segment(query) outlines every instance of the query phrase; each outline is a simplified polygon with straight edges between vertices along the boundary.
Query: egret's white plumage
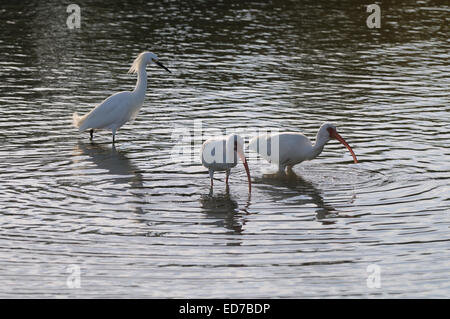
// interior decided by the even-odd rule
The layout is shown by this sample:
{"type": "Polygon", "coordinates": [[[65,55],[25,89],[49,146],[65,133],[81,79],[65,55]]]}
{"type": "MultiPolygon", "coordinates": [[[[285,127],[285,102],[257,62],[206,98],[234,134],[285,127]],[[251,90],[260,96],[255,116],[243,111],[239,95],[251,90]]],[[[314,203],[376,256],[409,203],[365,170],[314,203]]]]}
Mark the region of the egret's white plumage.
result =
{"type": "Polygon", "coordinates": [[[134,119],[137,115],[144,102],[147,85],[147,77],[146,68],[147,64],[154,63],[170,72],[167,68],[158,61],[158,57],[154,54],[150,52],[141,52],[134,61],[128,73],[137,73],[138,77],[134,91],[125,91],[113,94],[98,105],[91,111],[83,116],[79,116],[76,112],[73,115],[73,125],[79,129],[79,131],[83,131],[87,129],[91,129],[91,139],[94,129],[107,129],[112,131],[114,143],[115,139],[115,135],[118,129],[127,122],[134,119]]]}
{"type": "Polygon", "coordinates": [[[336,139],[346,146],[352,155],[355,163],[357,163],[356,157],[353,151],[346,141],[338,134],[334,125],[325,122],[318,131],[314,146],[307,137],[300,133],[290,132],[264,135],[258,136],[250,140],[249,148],[259,154],[270,163],[277,165],[280,173],[285,171],[286,167],[290,169],[295,165],[305,161],[314,159],[321,153],[325,145],[332,139],[336,139]]]}
{"type": "Polygon", "coordinates": [[[213,186],[213,176],[215,171],[226,171],[226,184],[228,187],[228,180],[231,169],[237,165],[238,157],[240,158],[245,168],[248,178],[249,192],[251,192],[251,179],[249,170],[243,147],[244,143],[242,138],[239,135],[231,134],[226,136],[211,138],[204,142],[201,149],[201,160],[203,165],[208,169],[211,181],[211,190],[213,186]]]}

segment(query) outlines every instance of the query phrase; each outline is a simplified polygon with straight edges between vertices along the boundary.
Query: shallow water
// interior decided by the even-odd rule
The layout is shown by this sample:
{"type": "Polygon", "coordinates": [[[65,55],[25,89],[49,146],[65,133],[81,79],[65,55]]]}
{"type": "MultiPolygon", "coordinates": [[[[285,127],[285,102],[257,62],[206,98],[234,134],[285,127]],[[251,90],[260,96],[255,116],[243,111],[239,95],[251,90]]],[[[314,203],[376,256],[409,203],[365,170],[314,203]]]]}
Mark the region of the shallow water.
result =
{"type": "Polygon", "coordinates": [[[81,29],[68,30],[66,7],[55,1],[22,6],[14,2],[1,3],[0,50],[0,297],[330,297],[449,297],[450,239],[450,118],[448,21],[450,8],[439,1],[400,1],[382,8],[382,28],[367,29],[365,7],[357,2],[309,1],[302,5],[287,0],[266,4],[213,1],[188,5],[170,1],[159,5],[141,4],[139,12],[132,4],[81,3],[81,29]],[[209,179],[195,152],[207,135],[237,131],[247,138],[265,129],[303,132],[313,140],[320,125],[326,121],[335,123],[341,135],[349,142],[361,163],[356,164],[343,146],[331,141],[318,159],[295,166],[296,176],[286,179],[266,178],[263,173],[271,167],[249,152],[253,189],[250,197],[242,164],[232,170],[229,193],[225,189],[224,174],[216,173],[214,194],[209,194],[209,179]],[[149,67],[149,87],[144,105],[136,120],[119,130],[114,148],[108,131],[95,134],[93,143],[70,125],[73,111],[83,114],[115,91],[133,89],[135,77],[126,73],[134,57],[143,50],[153,50],[173,73],[166,73],[155,66],[149,67]],[[369,288],[367,267],[375,263],[381,271],[380,288],[369,288]],[[77,265],[81,272],[81,288],[69,288],[70,265],[77,265]],[[183,145],[186,153],[175,156],[183,145]]]}

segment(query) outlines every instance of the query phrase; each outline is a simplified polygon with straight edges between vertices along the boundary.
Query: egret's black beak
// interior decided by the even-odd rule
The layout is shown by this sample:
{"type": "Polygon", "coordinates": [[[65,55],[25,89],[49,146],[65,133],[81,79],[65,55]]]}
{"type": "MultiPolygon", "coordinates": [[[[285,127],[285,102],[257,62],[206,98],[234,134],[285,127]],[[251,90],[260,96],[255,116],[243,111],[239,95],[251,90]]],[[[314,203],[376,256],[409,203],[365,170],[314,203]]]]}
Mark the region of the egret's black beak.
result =
{"type": "Polygon", "coordinates": [[[170,73],[172,72],[160,62],[156,60],[153,60],[153,62],[170,73]]]}

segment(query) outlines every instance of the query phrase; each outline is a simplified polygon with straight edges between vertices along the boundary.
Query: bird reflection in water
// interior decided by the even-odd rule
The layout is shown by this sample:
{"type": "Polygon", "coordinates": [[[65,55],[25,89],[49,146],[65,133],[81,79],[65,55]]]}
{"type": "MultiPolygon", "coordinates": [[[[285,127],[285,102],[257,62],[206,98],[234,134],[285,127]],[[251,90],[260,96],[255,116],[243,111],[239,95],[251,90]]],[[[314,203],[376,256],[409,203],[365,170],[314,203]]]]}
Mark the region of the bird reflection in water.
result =
{"type": "Polygon", "coordinates": [[[111,176],[111,181],[115,184],[129,183],[133,186],[138,187],[142,187],[142,176],[137,166],[132,163],[124,154],[116,149],[115,144],[110,147],[100,144],[79,142],[75,147],[75,155],[85,155],[89,157],[89,161],[95,164],[99,168],[107,171],[111,176]]]}
{"type": "MultiPolygon", "coordinates": [[[[143,177],[138,168],[123,152],[117,150],[114,144],[110,146],[105,144],[89,143],[78,142],[74,149],[74,155],[77,156],[81,155],[89,157],[86,159],[78,160],[74,160],[75,163],[83,161],[93,163],[98,168],[107,171],[102,176],[98,175],[99,179],[106,179],[116,185],[123,184],[128,184],[131,190],[137,190],[128,193],[131,194],[136,198],[137,202],[146,203],[145,192],[141,191],[143,187],[143,177]]],[[[141,205],[137,205],[135,208],[138,213],[143,213],[141,205]]]]}
{"type": "MultiPolygon", "coordinates": [[[[211,191],[208,195],[201,195],[200,201],[202,210],[207,214],[208,218],[211,218],[218,219],[213,223],[219,227],[224,227],[238,234],[242,233],[246,220],[244,216],[240,211],[238,202],[232,198],[229,192],[229,188],[227,187],[224,193],[213,194],[211,191]]],[[[245,214],[248,214],[248,208],[250,204],[250,193],[245,206],[242,210],[245,214]]]]}
{"type": "Polygon", "coordinates": [[[288,169],[286,172],[269,174],[263,174],[262,177],[253,179],[255,184],[264,184],[274,186],[277,188],[269,187],[264,189],[276,202],[285,200],[291,197],[301,195],[305,195],[309,198],[299,200],[299,205],[306,205],[312,203],[317,207],[316,214],[316,218],[324,224],[333,224],[335,221],[326,220],[327,217],[335,217],[337,213],[334,207],[324,201],[320,191],[313,184],[294,172],[292,169],[288,169]],[[296,193],[280,191],[278,187],[287,188],[296,193]]]}

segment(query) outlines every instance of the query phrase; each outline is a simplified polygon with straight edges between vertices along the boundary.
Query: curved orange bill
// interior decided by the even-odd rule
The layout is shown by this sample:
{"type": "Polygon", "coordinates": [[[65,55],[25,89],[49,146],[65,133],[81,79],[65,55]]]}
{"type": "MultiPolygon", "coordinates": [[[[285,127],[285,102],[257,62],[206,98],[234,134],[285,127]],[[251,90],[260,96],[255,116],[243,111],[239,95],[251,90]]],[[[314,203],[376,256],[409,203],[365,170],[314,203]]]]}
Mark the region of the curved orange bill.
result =
{"type": "Polygon", "coordinates": [[[354,161],[354,163],[358,163],[356,156],[352,149],[346,141],[334,130],[333,129],[331,136],[331,137],[336,139],[341,143],[348,149],[352,156],[354,161]]]}
{"type": "Polygon", "coordinates": [[[249,189],[249,193],[251,193],[251,178],[250,174],[249,169],[246,158],[242,152],[239,151],[237,152],[245,168],[247,174],[248,180],[249,189]]]}

